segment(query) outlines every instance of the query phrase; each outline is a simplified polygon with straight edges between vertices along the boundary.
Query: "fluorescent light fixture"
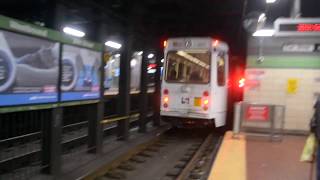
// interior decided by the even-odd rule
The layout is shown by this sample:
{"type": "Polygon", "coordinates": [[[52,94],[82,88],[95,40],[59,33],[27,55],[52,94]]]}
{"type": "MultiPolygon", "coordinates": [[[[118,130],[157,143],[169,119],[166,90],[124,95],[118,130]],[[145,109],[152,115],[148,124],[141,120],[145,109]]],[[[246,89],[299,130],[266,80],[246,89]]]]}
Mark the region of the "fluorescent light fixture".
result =
{"type": "Polygon", "coordinates": [[[67,26],[68,27],[64,27],[63,30],[63,32],[70,35],[78,37],[84,37],[85,35],[85,33],[81,31],[67,26]]]}
{"type": "Polygon", "coordinates": [[[209,69],[210,66],[204,62],[193,56],[183,51],[179,51],[175,54],[177,54],[196,64],[207,69],[209,69]]]}
{"type": "Polygon", "coordinates": [[[274,35],[275,31],[276,30],[270,29],[260,29],[262,30],[258,30],[252,34],[254,35],[252,36],[259,37],[269,37],[274,35]]]}
{"type": "Polygon", "coordinates": [[[263,13],[259,16],[258,21],[259,22],[263,21],[266,17],[266,15],[267,14],[263,13]]]}
{"type": "Polygon", "coordinates": [[[156,72],[156,69],[148,69],[147,73],[148,71],[148,74],[152,74],[156,72]]]}
{"type": "Polygon", "coordinates": [[[116,59],[117,58],[120,57],[120,54],[115,54],[116,59]]]}
{"type": "Polygon", "coordinates": [[[137,60],[136,59],[132,59],[130,62],[131,67],[132,67],[136,66],[137,62],[137,60]]]}
{"type": "Polygon", "coordinates": [[[266,0],[266,3],[271,4],[269,3],[274,3],[278,0],[266,0]]]}
{"type": "Polygon", "coordinates": [[[154,57],[154,54],[150,53],[148,56],[149,60],[150,59],[154,57]]]}
{"type": "Polygon", "coordinates": [[[143,51],[140,51],[136,54],[140,56],[143,54],[143,51]]]}
{"type": "Polygon", "coordinates": [[[111,41],[107,41],[106,43],[105,41],[105,45],[116,49],[120,49],[122,45],[116,42],[111,41]]]}
{"type": "Polygon", "coordinates": [[[165,62],[164,61],[164,59],[161,59],[161,63],[165,62]]]}

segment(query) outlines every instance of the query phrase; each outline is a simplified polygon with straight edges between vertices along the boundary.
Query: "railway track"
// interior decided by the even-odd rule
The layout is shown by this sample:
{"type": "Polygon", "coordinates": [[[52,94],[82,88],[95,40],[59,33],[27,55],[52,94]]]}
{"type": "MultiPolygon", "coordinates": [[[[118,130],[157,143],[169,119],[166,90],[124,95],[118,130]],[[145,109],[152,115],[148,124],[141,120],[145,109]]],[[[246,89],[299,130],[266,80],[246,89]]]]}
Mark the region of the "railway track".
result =
{"type": "Polygon", "coordinates": [[[102,168],[84,178],[86,180],[113,180],[117,179],[138,180],[169,180],[176,179],[180,180],[191,179],[206,179],[209,173],[217,151],[222,139],[222,135],[217,133],[212,133],[212,130],[191,130],[171,129],[153,140],[147,143],[130,150],[128,152],[102,168]]]}

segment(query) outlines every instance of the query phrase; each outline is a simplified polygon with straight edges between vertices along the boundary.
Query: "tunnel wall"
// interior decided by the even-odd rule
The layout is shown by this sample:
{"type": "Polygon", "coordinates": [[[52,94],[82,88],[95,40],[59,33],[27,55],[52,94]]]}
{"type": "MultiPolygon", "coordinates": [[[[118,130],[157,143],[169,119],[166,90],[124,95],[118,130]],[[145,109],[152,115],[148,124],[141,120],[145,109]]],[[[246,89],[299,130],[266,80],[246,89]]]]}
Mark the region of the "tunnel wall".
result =
{"type": "Polygon", "coordinates": [[[248,43],[248,50],[247,65],[245,74],[246,78],[246,84],[244,92],[244,101],[247,102],[267,104],[284,105],[286,109],[285,112],[284,127],[286,130],[309,131],[309,123],[313,114],[313,106],[317,96],[320,92],[320,37],[273,37],[263,39],[251,38],[248,43]]]}

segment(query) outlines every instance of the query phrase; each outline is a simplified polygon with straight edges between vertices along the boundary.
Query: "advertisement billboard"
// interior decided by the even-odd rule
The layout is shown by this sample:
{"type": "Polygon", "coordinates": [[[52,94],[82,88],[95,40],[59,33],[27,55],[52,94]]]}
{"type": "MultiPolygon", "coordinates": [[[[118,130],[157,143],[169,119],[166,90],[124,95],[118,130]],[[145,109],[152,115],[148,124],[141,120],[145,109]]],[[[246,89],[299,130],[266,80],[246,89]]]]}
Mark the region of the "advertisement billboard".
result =
{"type": "Polygon", "coordinates": [[[59,43],[54,42],[7,31],[0,30],[0,106],[26,105],[31,104],[36,104],[57,102],[58,98],[58,90],[59,58],[59,43]]]}
{"type": "Polygon", "coordinates": [[[120,69],[120,54],[115,54],[110,57],[106,63],[105,68],[104,66],[105,75],[105,79],[104,84],[105,90],[104,94],[107,95],[115,95],[119,93],[119,87],[120,69]]]}
{"type": "Polygon", "coordinates": [[[141,70],[142,56],[141,52],[133,52],[130,63],[130,93],[132,94],[139,93],[140,91],[140,86],[141,74],[141,70]]]}
{"type": "Polygon", "coordinates": [[[100,96],[100,76],[101,56],[101,52],[75,46],[69,45],[63,45],[62,50],[62,66],[61,89],[61,101],[72,101],[81,100],[98,99],[100,96]]]}
{"type": "MultiPolygon", "coordinates": [[[[105,75],[105,79],[104,86],[105,90],[104,95],[117,95],[119,92],[119,88],[120,68],[120,54],[113,54],[106,63],[105,68],[104,66],[105,75]]],[[[140,92],[141,67],[142,59],[142,54],[141,50],[140,52],[136,51],[138,52],[133,52],[130,62],[130,92],[131,94],[135,94],[140,92]]]]}

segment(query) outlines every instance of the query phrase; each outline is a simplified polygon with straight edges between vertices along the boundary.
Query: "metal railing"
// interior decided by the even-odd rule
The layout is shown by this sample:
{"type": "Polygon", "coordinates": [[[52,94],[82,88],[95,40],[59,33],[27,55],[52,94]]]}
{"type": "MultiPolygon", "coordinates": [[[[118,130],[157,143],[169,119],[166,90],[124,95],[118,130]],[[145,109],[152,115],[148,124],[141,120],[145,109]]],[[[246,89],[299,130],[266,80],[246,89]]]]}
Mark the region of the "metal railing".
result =
{"type": "Polygon", "coordinates": [[[271,140],[277,139],[281,140],[283,135],[284,120],[285,114],[285,106],[281,105],[268,104],[264,104],[244,102],[237,102],[234,106],[234,116],[233,133],[233,137],[238,137],[237,135],[241,132],[245,132],[248,134],[261,135],[265,136],[269,136],[271,140]]]}

